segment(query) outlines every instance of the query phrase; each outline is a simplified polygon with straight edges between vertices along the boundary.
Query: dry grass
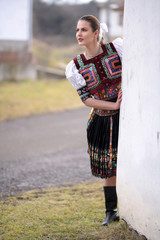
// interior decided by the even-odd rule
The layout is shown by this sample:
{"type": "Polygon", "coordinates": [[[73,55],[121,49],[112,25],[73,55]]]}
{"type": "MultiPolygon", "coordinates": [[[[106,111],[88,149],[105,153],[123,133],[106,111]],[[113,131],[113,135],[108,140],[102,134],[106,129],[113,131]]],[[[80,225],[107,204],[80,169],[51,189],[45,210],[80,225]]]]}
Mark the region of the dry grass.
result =
{"type": "Polygon", "coordinates": [[[83,106],[79,97],[76,91],[68,81],[64,79],[65,80],[49,81],[42,80],[40,81],[30,81],[10,82],[6,82],[0,83],[0,120],[14,119],[18,117],[27,116],[34,114],[39,114],[43,113],[60,111],[77,107],[83,106]]]}
{"type": "Polygon", "coordinates": [[[32,191],[15,197],[11,197],[4,201],[0,201],[0,240],[24,240],[39,239],[44,240],[48,239],[57,240],[131,240],[135,239],[127,228],[122,227],[122,222],[113,223],[108,227],[99,227],[104,217],[104,203],[102,186],[101,181],[93,184],[89,183],[86,183],[69,187],[46,189],[43,191],[32,191]]]}
{"type": "Polygon", "coordinates": [[[77,44],[63,47],[57,47],[53,48],[53,47],[45,43],[35,39],[33,41],[32,47],[33,53],[36,59],[37,64],[53,68],[60,68],[64,69],[65,68],[67,63],[79,53],[83,51],[77,44]]]}

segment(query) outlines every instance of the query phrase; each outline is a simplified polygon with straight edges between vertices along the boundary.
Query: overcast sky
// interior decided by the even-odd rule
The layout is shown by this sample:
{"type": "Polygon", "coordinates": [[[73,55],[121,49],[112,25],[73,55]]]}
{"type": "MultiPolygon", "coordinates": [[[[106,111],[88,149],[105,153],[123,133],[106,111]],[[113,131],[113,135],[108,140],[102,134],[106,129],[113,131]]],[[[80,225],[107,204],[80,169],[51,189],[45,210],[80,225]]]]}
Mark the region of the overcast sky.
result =
{"type": "MultiPolygon", "coordinates": [[[[86,4],[84,3],[88,3],[92,0],[42,0],[42,1],[50,3],[54,2],[58,4],[59,3],[70,3],[73,4],[71,3],[78,4],[76,3],[82,4],[80,3],[86,4]]],[[[95,0],[98,2],[105,2],[108,0],[95,0]]]]}
{"type": "Polygon", "coordinates": [[[92,0],[42,0],[42,1],[50,3],[54,2],[58,4],[59,3],[72,3],[70,4],[75,3],[73,4],[78,3],[87,3],[91,1],[92,0]]]}

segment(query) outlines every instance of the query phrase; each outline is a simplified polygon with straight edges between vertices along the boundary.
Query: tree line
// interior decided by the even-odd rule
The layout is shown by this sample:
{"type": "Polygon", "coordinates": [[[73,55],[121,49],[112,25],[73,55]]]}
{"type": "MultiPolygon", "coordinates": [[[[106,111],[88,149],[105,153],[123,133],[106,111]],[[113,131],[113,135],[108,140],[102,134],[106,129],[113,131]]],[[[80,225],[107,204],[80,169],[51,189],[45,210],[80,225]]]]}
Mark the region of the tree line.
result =
{"type": "Polygon", "coordinates": [[[42,38],[44,40],[50,37],[50,38],[54,36],[59,36],[70,39],[74,39],[75,38],[76,28],[76,24],[79,18],[84,15],[87,14],[92,14],[96,16],[98,16],[98,10],[95,1],[93,1],[89,2],[91,3],[78,5],[78,4],[73,5],[67,4],[57,4],[53,2],[52,4],[49,4],[40,0],[34,0],[33,3],[33,37],[40,39],[42,38]]]}

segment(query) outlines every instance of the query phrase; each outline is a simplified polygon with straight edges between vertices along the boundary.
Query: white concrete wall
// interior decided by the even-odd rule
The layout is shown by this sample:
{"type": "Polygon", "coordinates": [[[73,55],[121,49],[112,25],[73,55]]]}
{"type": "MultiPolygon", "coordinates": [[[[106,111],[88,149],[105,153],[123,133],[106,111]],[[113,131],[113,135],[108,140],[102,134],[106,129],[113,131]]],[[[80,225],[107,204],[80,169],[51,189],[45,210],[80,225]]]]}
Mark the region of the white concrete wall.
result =
{"type": "Polygon", "coordinates": [[[0,0],[0,7],[1,11],[0,16],[0,40],[30,40],[31,36],[31,18],[32,13],[31,9],[32,1],[30,0],[0,0]]]}
{"type": "Polygon", "coordinates": [[[130,225],[151,240],[160,240],[160,0],[154,0],[150,1],[142,0],[125,0],[124,27],[124,33],[123,76],[123,82],[122,86],[123,92],[123,101],[121,107],[119,145],[118,164],[117,189],[119,201],[119,208],[121,217],[125,219],[130,225]]]}

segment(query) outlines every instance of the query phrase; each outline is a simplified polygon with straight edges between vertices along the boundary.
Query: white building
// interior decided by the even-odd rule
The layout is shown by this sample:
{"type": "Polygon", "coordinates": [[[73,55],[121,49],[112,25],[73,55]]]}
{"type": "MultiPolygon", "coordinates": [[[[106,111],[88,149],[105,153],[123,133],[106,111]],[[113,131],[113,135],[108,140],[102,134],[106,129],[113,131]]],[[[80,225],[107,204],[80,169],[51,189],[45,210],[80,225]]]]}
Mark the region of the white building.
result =
{"type": "Polygon", "coordinates": [[[123,9],[124,11],[123,6],[123,1],[122,1],[120,2],[119,3],[119,4],[112,3],[110,4],[109,21],[109,26],[110,30],[109,32],[110,36],[109,34],[111,40],[117,37],[122,37],[123,33],[123,9]]]}
{"type": "Polygon", "coordinates": [[[0,15],[0,64],[0,80],[7,79],[14,79],[31,78],[31,79],[36,77],[36,72],[34,68],[31,50],[32,34],[32,0],[13,0],[15,1],[7,0],[1,0],[0,3],[1,14],[0,15]]]}
{"type": "Polygon", "coordinates": [[[123,23],[123,16],[124,0],[98,0],[100,1],[96,0],[95,1],[99,10],[99,18],[100,22],[105,22],[107,25],[109,30],[107,34],[105,34],[105,38],[107,41],[111,41],[117,37],[122,37],[123,23]]]}

